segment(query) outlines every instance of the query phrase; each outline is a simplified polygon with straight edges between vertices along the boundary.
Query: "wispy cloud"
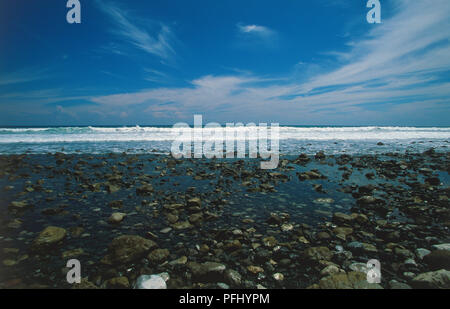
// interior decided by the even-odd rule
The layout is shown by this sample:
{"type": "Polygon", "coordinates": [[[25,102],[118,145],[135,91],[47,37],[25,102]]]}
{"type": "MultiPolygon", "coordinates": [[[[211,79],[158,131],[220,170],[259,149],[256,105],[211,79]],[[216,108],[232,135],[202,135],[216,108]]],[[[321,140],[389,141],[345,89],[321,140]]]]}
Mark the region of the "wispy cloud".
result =
{"type": "Polygon", "coordinates": [[[275,35],[277,33],[267,27],[259,25],[248,25],[238,24],[237,26],[239,31],[244,34],[248,34],[266,37],[275,35]]]}
{"type": "MultiPolygon", "coordinates": [[[[207,76],[192,81],[190,87],[178,88],[161,88],[132,93],[98,97],[91,99],[102,106],[112,106],[142,104],[146,106],[145,111],[162,115],[165,111],[170,115],[175,111],[180,115],[198,112],[224,113],[228,115],[251,115],[263,119],[272,118],[299,121],[329,119],[340,119],[358,116],[361,121],[395,118],[400,113],[439,113],[450,110],[450,82],[441,76],[448,76],[450,69],[450,3],[445,0],[412,1],[402,0],[399,4],[402,8],[396,15],[373,28],[365,37],[353,41],[348,52],[340,54],[335,63],[336,69],[323,73],[316,73],[300,84],[293,78],[284,82],[268,82],[258,77],[247,75],[225,76],[207,76]]],[[[240,25],[239,30],[243,33],[263,34],[268,31],[265,27],[253,25],[240,25]]]]}
{"type": "MultiPolygon", "coordinates": [[[[100,9],[110,17],[115,26],[112,30],[114,34],[130,43],[135,47],[145,52],[159,57],[166,60],[176,54],[172,46],[172,42],[174,39],[174,35],[171,30],[170,27],[162,23],[151,20],[146,20],[140,23],[138,22],[139,18],[130,12],[123,9],[111,2],[106,3],[102,1],[98,0],[97,4],[100,9]]],[[[115,51],[117,54],[117,47],[115,51]]]]}
{"type": "Polygon", "coordinates": [[[31,68],[29,69],[24,69],[19,71],[8,73],[2,73],[0,77],[0,86],[8,85],[25,83],[38,80],[46,79],[50,77],[48,70],[44,69],[31,68]]]}
{"type": "Polygon", "coordinates": [[[247,24],[237,23],[237,32],[238,46],[254,48],[254,47],[258,48],[262,45],[266,47],[272,48],[277,47],[278,43],[278,34],[276,31],[265,26],[253,24],[247,24]]]}

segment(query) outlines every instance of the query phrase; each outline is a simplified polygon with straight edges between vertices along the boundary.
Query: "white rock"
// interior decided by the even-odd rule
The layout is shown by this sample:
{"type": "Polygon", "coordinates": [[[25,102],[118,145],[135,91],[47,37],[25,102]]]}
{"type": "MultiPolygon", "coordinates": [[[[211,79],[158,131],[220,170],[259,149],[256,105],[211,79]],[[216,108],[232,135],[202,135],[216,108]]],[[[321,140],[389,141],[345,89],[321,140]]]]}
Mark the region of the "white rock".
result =
{"type": "Polygon", "coordinates": [[[436,250],[450,250],[450,243],[446,243],[442,244],[434,245],[431,247],[436,250]]]}
{"type": "MultiPolygon", "coordinates": [[[[159,275],[143,275],[139,276],[137,280],[135,285],[135,289],[167,289],[166,281],[161,274],[159,275]]],[[[167,275],[166,279],[169,276],[167,275]]]]}
{"type": "Polygon", "coordinates": [[[369,269],[367,268],[367,264],[365,263],[358,263],[356,262],[349,265],[349,268],[350,270],[365,273],[367,273],[369,269]]]}
{"type": "Polygon", "coordinates": [[[416,256],[421,260],[427,255],[431,253],[431,251],[423,248],[419,248],[415,250],[416,256]]]}
{"type": "Polygon", "coordinates": [[[123,220],[126,215],[125,213],[116,212],[114,213],[110,216],[109,221],[111,223],[119,223],[123,220]]]}

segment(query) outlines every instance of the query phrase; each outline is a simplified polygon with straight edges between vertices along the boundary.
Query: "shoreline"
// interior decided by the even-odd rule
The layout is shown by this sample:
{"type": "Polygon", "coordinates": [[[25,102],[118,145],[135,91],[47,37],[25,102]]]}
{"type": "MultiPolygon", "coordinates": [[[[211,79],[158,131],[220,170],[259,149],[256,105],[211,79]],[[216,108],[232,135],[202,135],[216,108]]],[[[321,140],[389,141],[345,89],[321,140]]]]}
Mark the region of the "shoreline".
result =
{"type": "Polygon", "coordinates": [[[139,276],[166,273],[170,276],[168,288],[379,288],[421,287],[436,284],[420,274],[449,268],[450,216],[448,190],[450,153],[430,151],[423,153],[395,153],[379,155],[327,155],[320,152],[314,156],[281,156],[278,169],[264,171],[257,168],[260,160],[247,159],[174,159],[169,156],[152,154],[46,154],[0,155],[1,222],[0,235],[0,288],[67,288],[65,264],[70,257],[81,260],[83,283],[78,287],[131,288],[139,276]],[[381,264],[381,284],[367,284],[364,266],[369,259],[378,259],[381,264]],[[51,237],[44,238],[40,233],[48,226],[59,228],[47,230],[51,237]]]}

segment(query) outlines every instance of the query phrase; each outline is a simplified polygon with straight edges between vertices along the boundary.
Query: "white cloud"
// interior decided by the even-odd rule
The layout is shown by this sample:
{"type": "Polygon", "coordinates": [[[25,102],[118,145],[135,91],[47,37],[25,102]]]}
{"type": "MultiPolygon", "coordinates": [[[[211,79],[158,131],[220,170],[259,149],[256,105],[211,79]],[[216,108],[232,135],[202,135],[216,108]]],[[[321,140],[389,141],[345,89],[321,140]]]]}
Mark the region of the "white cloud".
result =
{"type": "Polygon", "coordinates": [[[275,35],[275,31],[272,30],[267,27],[258,25],[253,25],[255,24],[250,25],[246,25],[238,24],[238,29],[241,33],[248,34],[252,34],[262,36],[270,36],[275,35]]]}
{"type": "MultiPolygon", "coordinates": [[[[347,123],[396,120],[402,117],[416,118],[425,115],[436,115],[448,113],[450,108],[450,82],[447,77],[450,69],[450,2],[445,0],[434,0],[412,1],[402,0],[399,4],[398,13],[389,19],[385,19],[381,25],[375,25],[365,37],[353,41],[348,52],[339,52],[334,64],[336,69],[323,73],[324,69],[313,69],[307,80],[300,82],[294,77],[272,80],[247,73],[236,72],[228,76],[207,75],[191,81],[186,87],[161,87],[129,93],[123,93],[85,98],[96,104],[89,107],[89,112],[101,115],[131,117],[136,114],[171,119],[191,119],[194,113],[201,113],[216,121],[277,121],[282,123],[311,124],[347,123]]],[[[252,35],[269,31],[266,27],[255,25],[238,25],[242,34],[252,35]]],[[[166,78],[165,73],[152,69],[143,69],[148,79],[155,81],[166,78]]],[[[297,71],[306,69],[313,64],[301,62],[293,65],[297,71]]],[[[147,37],[144,32],[133,32],[135,45],[139,43],[138,39],[147,37]]],[[[87,111],[79,107],[64,107],[65,111],[74,110],[81,112],[87,111]]],[[[136,30],[122,20],[119,24],[130,30],[136,30]]],[[[58,95],[51,100],[62,99],[58,95]]]]}
{"type": "Polygon", "coordinates": [[[170,28],[166,25],[162,23],[156,23],[147,19],[147,22],[152,24],[150,28],[149,25],[138,25],[134,22],[138,19],[129,13],[111,3],[106,4],[101,1],[97,1],[99,8],[109,16],[115,25],[113,32],[115,34],[136,47],[148,53],[159,57],[166,60],[175,54],[175,52],[171,45],[174,38],[174,36],[170,28]]]}

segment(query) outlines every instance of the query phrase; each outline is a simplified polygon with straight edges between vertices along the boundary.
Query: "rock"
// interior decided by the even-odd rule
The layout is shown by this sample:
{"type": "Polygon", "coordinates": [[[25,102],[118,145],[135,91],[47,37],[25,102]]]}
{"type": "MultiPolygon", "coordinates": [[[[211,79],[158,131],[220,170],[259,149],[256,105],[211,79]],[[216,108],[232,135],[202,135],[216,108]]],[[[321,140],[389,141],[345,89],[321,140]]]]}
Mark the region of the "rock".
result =
{"type": "Polygon", "coordinates": [[[170,213],[168,214],[167,215],[167,219],[169,223],[173,224],[177,222],[179,218],[178,216],[170,213]]]}
{"type": "Polygon", "coordinates": [[[15,260],[10,259],[6,259],[2,261],[3,265],[7,267],[11,267],[16,265],[19,263],[15,260]]]}
{"type": "Polygon", "coordinates": [[[233,286],[238,287],[240,286],[242,282],[242,278],[240,274],[237,271],[229,269],[227,270],[226,270],[224,275],[227,282],[233,286]]]}
{"type": "Polygon", "coordinates": [[[318,198],[314,200],[313,203],[320,204],[330,204],[334,203],[334,200],[331,198],[318,198]]]}
{"type": "Polygon", "coordinates": [[[276,246],[278,242],[277,241],[275,237],[271,236],[265,238],[264,237],[263,242],[266,247],[271,247],[269,248],[276,246]]]}
{"type": "Polygon", "coordinates": [[[140,187],[136,188],[136,194],[139,195],[150,195],[154,190],[153,186],[150,184],[145,184],[140,187]]]}
{"type": "Polygon", "coordinates": [[[82,255],[84,254],[84,250],[80,248],[76,249],[65,251],[62,253],[62,257],[64,260],[68,260],[67,259],[82,255]]]}
{"type": "Polygon", "coordinates": [[[183,265],[187,263],[188,259],[186,256],[183,256],[179,258],[168,263],[171,265],[183,265]]]}
{"type": "Polygon", "coordinates": [[[348,227],[338,227],[334,229],[334,232],[336,235],[338,237],[345,240],[347,236],[352,234],[353,233],[353,229],[348,227]]]}
{"type": "Polygon", "coordinates": [[[321,246],[323,247],[311,247],[303,251],[304,256],[308,259],[311,260],[315,261],[324,260],[330,260],[333,256],[333,252],[331,251],[326,247],[321,246]]]}
{"type": "Polygon", "coordinates": [[[349,269],[352,271],[359,272],[363,272],[361,273],[367,274],[368,269],[369,270],[366,263],[362,263],[356,262],[349,265],[349,269]]]}
{"type": "Polygon", "coordinates": [[[186,265],[191,272],[194,280],[199,280],[209,282],[216,282],[221,279],[223,274],[226,269],[226,266],[220,263],[214,262],[205,262],[201,264],[196,262],[188,262],[186,265]]]}
{"type": "Polygon", "coordinates": [[[283,224],[281,225],[281,229],[283,232],[287,232],[290,231],[294,229],[294,226],[291,224],[283,224]]]}
{"type": "Polygon", "coordinates": [[[158,264],[163,262],[169,257],[170,253],[168,249],[155,249],[150,253],[148,254],[147,259],[153,264],[158,264]]]}
{"type": "Polygon", "coordinates": [[[91,282],[84,278],[82,278],[80,283],[74,283],[71,288],[72,289],[99,289],[95,284],[91,282]]]}
{"type": "Polygon", "coordinates": [[[58,244],[59,243],[65,238],[67,233],[65,229],[63,228],[53,226],[49,226],[44,229],[33,242],[32,244],[32,248],[37,250],[42,249],[46,249],[53,246],[58,244]]]}
{"type": "Polygon", "coordinates": [[[347,214],[342,213],[338,212],[336,213],[334,213],[333,216],[332,220],[334,223],[341,224],[350,224],[354,219],[353,217],[347,214]]]}
{"type": "Polygon", "coordinates": [[[109,207],[114,208],[122,208],[123,206],[123,201],[121,200],[117,200],[110,202],[108,205],[109,207]]]}
{"type": "Polygon", "coordinates": [[[220,283],[217,283],[217,287],[220,289],[230,289],[230,287],[226,284],[222,282],[218,282],[220,283]]]}
{"type": "Polygon", "coordinates": [[[247,267],[247,270],[252,273],[255,274],[261,273],[264,272],[264,269],[258,266],[251,265],[247,267]]]}
{"type": "Polygon", "coordinates": [[[273,273],[273,278],[277,281],[283,281],[284,279],[284,275],[281,273],[275,273],[274,275],[273,273]]]}
{"type": "Polygon", "coordinates": [[[289,221],[290,217],[290,215],[286,213],[270,213],[270,215],[266,222],[271,225],[278,225],[283,223],[289,221]]]}
{"type": "Polygon", "coordinates": [[[378,284],[373,283],[373,284],[367,282],[366,274],[359,272],[351,272],[347,274],[343,273],[340,273],[325,277],[320,280],[318,284],[312,286],[311,288],[326,289],[382,289],[382,287],[378,284]]]}
{"type": "Polygon", "coordinates": [[[189,216],[189,222],[193,224],[200,223],[203,218],[203,214],[201,213],[196,213],[189,216]]]}
{"type": "Polygon", "coordinates": [[[125,217],[126,215],[125,213],[115,212],[109,217],[108,222],[112,224],[117,224],[121,222],[125,217]]]}
{"type": "Polygon", "coordinates": [[[357,200],[357,205],[359,206],[363,206],[380,205],[384,205],[387,203],[383,200],[372,196],[366,196],[363,196],[357,200]]]}
{"type": "Polygon", "coordinates": [[[323,151],[320,151],[315,154],[315,159],[318,160],[322,160],[326,158],[326,157],[323,151]]]}
{"type": "Polygon", "coordinates": [[[102,262],[109,265],[116,264],[125,264],[133,261],[143,257],[150,249],[157,247],[156,243],[154,241],[146,239],[136,235],[123,235],[113,239],[109,246],[108,250],[108,254],[102,259],[102,262]]]}
{"type": "Polygon", "coordinates": [[[428,264],[431,268],[432,270],[445,269],[450,270],[450,251],[446,250],[437,250],[433,251],[424,257],[424,262],[428,264]]]}
{"type": "Polygon", "coordinates": [[[110,193],[114,193],[120,190],[120,186],[112,184],[107,183],[106,186],[106,190],[110,193]]]}
{"type": "Polygon", "coordinates": [[[391,280],[389,283],[389,287],[392,289],[411,289],[411,286],[407,285],[409,284],[399,282],[395,280],[391,280]]]}
{"type": "Polygon", "coordinates": [[[445,244],[440,244],[434,245],[431,247],[435,250],[446,250],[450,251],[450,243],[443,243],[445,244]]]}
{"type": "Polygon", "coordinates": [[[194,226],[188,221],[180,221],[182,222],[177,222],[171,226],[176,230],[180,230],[193,228],[194,226]]]}
{"type": "Polygon", "coordinates": [[[441,268],[441,270],[430,272],[420,274],[414,278],[411,282],[412,288],[425,289],[450,289],[450,271],[441,268]]]}
{"type": "Polygon", "coordinates": [[[339,273],[344,272],[344,271],[340,269],[335,265],[329,265],[320,271],[321,276],[328,276],[339,273]]]}
{"type": "Polygon", "coordinates": [[[137,278],[134,288],[137,289],[167,289],[167,285],[166,282],[168,279],[168,274],[166,278],[161,274],[157,274],[159,275],[142,275],[137,278]]]}
{"type": "Polygon", "coordinates": [[[423,258],[427,255],[431,253],[431,251],[423,248],[419,248],[415,250],[415,253],[417,257],[421,260],[423,260],[423,258]]]}
{"type": "Polygon", "coordinates": [[[126,289],[130,288],[130,284],[128,278],[123,276],[121,277],[116,277],[108,280],[106,283],[107,288],[112,289],[126,289]]]}
{"type": "Polygon", "coordinates": [[[187,201],[187,206],[190,207],[201,207],[201,202],[200,198],[196,197],[197,198],[192,198],[187,201]]]}
{"type": "Polygon", "coordinates": [[[23,201],[15,201],[11,202],[10,207],[14,208],[15,209],[23,209],[29,207],[29,205],[27,201],[25,200],[23,201]]]}

